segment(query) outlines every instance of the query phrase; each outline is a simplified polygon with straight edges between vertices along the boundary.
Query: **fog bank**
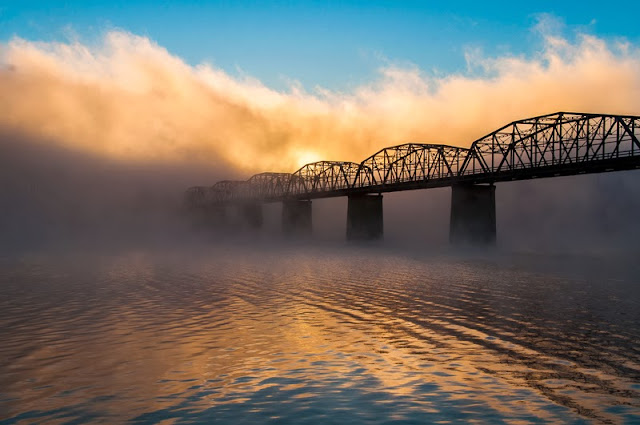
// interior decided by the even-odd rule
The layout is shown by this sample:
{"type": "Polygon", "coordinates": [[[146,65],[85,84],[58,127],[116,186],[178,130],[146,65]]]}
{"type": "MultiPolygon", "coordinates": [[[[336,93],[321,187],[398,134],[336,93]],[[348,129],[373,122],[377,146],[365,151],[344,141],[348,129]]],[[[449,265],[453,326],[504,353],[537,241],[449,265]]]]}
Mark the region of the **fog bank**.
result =
{"type": "MultiPolygon", "coordinates": [[[[612,43],[584,34],[574,43],[550,34],[539,34],[544,41],[542,49],[530,57],[513,56],[487,57],[476,51],[467,51],[468,72],[435,77],[415,67],[381,66],[378,78],[342,92],[319,87],[306,88],[294,82],[287,91],[275,91],[249,75],[236,76],[209,64],[190,65],[147,38],[120,31],[110,31],[94,46],[75,40],[64,43],[27,41],[19,38],[0,44],[0,173],[0,227],[3,249],[82,241],[101,243],[137,240],[171,242],[189,227],[179,217],[183,190],[192,185],[210,185],[221,179],[246,179],[258,171],[293,171],[305,163],[320,159],[360,161],[382,147],[407,142],[444,143],[468,147],[472,141],[513,120],[560,110],[629,114],[640,114],[640,49],[626,42],[612,43]]],[[[634,218],[640,211],[637,201],[638,173],[627,173],[502,184],[497,187],[499,242],[531,249],[562,244],[628,246],[638,233],[634,218]]],[[[390,243],[445,244],[448,232],[449,190],[445,189],[385,195],[385,239],[390,243]]],[[[346,206],[345,200],[314,201],[316,233],[324,239],[342,240],[346,206]]],[[[277,207],[269,209],[273,228],[278,226],[277,207]]]]}

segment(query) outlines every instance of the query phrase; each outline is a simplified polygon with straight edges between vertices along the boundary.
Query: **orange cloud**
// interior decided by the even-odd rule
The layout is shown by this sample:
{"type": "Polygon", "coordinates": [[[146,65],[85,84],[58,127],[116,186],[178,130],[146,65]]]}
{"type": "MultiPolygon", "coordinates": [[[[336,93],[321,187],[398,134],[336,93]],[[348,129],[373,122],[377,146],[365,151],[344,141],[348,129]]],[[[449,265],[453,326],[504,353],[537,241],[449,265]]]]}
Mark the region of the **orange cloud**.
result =
{"type": "Polygon", "coordinates": [[[295,171],[306,159],[319,159],[359,161],[383,147],[410,141],[442,143],[467,146],[475,139],[514,119],[563,110],[633,114],[640,113],[640,49],[627,43],[612,44],[585,34],[574,43],[554,36],[546,36],[544,49],[532,58],[507,56],[490,59],[474,51],[466,55],[471,72],[438,77],[427,76],[417,68],[386,67],[380,70],[378,79],[346,93],[320,88],[308,91],[295,84],[286,92],[274,91],[252,77],[235,77],[208,64],[191,66],[148,39],[121,31],[107,32],[100,46],[90,46],[77,42],[59,43],[31,42],[16,38],[0,46],[0,128],[54,141],[61,145],[117,159],[209,163],[214,166],[228,163],[248,174],[263,171],[295,171]]]}

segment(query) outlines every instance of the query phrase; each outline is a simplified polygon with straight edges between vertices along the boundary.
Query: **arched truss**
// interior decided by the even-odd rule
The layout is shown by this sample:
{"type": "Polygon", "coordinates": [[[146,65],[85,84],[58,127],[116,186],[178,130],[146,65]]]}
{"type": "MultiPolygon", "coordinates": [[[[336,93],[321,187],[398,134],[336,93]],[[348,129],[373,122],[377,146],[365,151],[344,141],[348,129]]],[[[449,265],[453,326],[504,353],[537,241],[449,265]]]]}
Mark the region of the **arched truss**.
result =
{"type": "Polygon", "coordinates": [[[292,174],[288,173],[282,173],[267,172],[253,175],[247,182],[245,196],[252,199],[276,199],[281,198],[287,195],[292,174]]]}
{"type": "Polygon", "coordinates": [[[367,170],[360,172],[361,164],[350,162],[324,161],[320,161],[304,165],[294,173],[289,186],[289,195],[295,195],[312,194],[320,192],[331,192],[346,189],[351,189],[356,187],[357,178],[368,174],[367,170]]]}
{"type": "Polygon", "coordinates": [[[360,192],[390,191],[435,186],[444,186],[463,181],[482,182],[530,178],[542,175],[574,174],[640,167],[640,117],[559,112],[513,122],[475,141],[469,149],[444,145],[411,143],[385,148],[359,163],[330,161],[320,161],[305,165],[294,173],[263,173],[255,175],[247,181],[221,181],[208,189],[197,187],[188,189],[185,198],[188,205],[197,205],[254,199],[275,200],[291,197],[316,197],[348,194],[351,190],[360,192]]]}
{"type": "Polygon", "coordinates": [[[360,180],[362,186],[381,186],[407,182],[423,182],[440,179],[453,178],[457,176],[461,166],[468,152],[468,149],[437,144],[423,144],[409,143],[383,149],[366,159],[361,164],[362,168],[370,170],[369,177],[360,180]]]}
{"type": "Polygon", "coordinates": [[[461,169],[461,175],[492,174],[507,174],[529,169],[542,169],[546,167],[566,168],[581,164],[587,165],[593,163],[640,155],[640,117],[588,114],[560,112],[552,114],[515,121],[475,141],[461,169]]]}
{"type": "Polygon", "coordinates": [[[207,190],[207,202],[213,204],[239,200],[245,197],[247,181],[225,180],[216,183],[207,190]]]}

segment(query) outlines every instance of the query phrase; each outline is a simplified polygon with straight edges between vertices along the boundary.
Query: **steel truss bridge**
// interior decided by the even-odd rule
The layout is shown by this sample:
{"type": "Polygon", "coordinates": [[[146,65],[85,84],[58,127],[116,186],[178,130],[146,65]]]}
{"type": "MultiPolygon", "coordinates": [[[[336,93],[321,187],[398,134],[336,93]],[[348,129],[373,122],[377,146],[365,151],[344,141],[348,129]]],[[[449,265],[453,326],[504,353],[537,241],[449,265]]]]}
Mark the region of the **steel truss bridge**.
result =
{"type": "Polygon", "coordinates": [[[384,148],[358,163],[338,161],[321,161],[307,164],[292,173],[268,172],[257,174],[245,181],[220,181],[210,187],[201,186],[189,188],[186,193],[186,202],[193,207],[204,207],[219,204],[300,200],[440,187],[462,184],[492,184],[496,182],[631,169],[640,167],[640,116],[559,112],[512,122],[475,141],[467,148],[436,144],[410,143],[384,148]]]}

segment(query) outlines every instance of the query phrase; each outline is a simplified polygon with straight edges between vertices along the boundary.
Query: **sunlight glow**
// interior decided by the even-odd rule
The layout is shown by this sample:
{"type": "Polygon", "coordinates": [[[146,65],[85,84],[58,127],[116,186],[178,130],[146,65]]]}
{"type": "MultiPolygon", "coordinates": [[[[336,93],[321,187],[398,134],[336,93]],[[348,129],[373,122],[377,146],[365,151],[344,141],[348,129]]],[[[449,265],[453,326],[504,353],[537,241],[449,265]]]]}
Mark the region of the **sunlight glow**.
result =
{"type": "Polygon", "coordinates": [[[308,150],[300,150],[295,153],[295,162],[297,169],[307,164],[319,161],[323,159],[320,154],[314,151],[308,150]]]}

